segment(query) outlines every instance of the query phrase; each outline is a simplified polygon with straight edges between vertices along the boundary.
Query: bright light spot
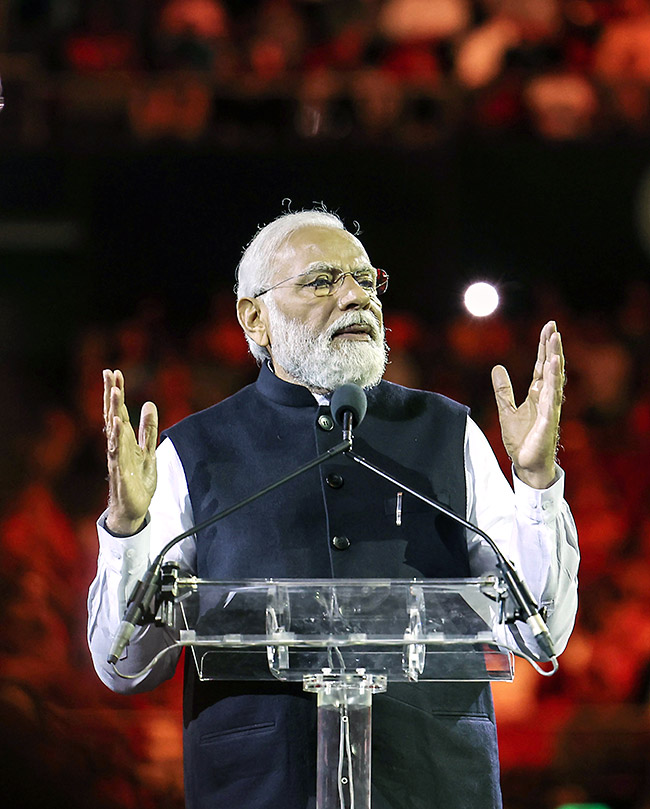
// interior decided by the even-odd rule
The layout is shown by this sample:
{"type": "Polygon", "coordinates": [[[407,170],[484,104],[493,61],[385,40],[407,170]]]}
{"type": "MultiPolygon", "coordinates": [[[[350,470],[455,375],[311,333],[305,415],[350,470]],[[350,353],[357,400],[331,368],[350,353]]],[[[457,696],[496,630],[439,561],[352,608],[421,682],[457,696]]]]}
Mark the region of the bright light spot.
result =
{"type": "Polygon", "coordinates": [[[470,285],[465,292],[464,301],[466,307],[470,314],[477,317],[484,317],[493,313],[499,304],[499,296],[495,287],[488,283],[484,282],[478,282],[470,285]]]}

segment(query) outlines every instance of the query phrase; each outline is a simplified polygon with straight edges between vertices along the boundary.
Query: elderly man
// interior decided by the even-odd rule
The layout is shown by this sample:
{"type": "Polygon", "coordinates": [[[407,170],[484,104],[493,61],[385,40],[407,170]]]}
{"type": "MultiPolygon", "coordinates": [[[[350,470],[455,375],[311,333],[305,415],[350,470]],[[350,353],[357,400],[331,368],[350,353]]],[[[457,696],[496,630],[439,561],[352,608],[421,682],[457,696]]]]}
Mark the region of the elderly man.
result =
{"type": "MultiPolygon", "coordinates": [[[[563,497],[563,473],[554,462],[565,369],[560,336],[552,321],[542,329],[533,379],[526,401],[517,409],[506,369],[494,368],[493,379],[505,445],[514,465],[514,492],[507,483],[486,440],[463,406],[436,394],[408,389],[382,381],[387,355],[379,296],[387,286],[387,275],[373,267],[361,242],[334,216],[319,210],[283,215],[259,231],[243,254],[238,270],[237,313],[252,352],[261,365],[258,381],[224,401],[170,428],[156,451],[157,419],[153,403],[143,406],[138,439],[129,423],[121,371],[106,371],[104,401],[110,488],[109,507],[99,522],[100,548],[98,573],[90,592],[89,641],[98,675],[113,690],[132,691],[152,688],[172,674],[178,658],[170,654],[148,674],[134,680],[120,680],[105,661],[131,587],[168,539],[215,514],[338,442],[328,406],[330,392],[348,381],[368,389],[368,415],[355,433],[357,448],[412,487],[434,497],[487,531],[519,569],[546,612],[558,652],[565,647],[575,616],[578,554],[574,523],[563,497]]],[[[479,576],[494,570],[494,556],[481,540],[355,464],[335,459],[176,546],[169,555],[185,569],[207,579],[296,578],[431,578],[479,576]]],[[[189,808],[300,809],[314,805],[315,705],[298,685],[271,682],[201,683],[188,665],[185,680],[185,786],[189,808]]],[[[375,698],[373,716],[373,807],[445,809],[497,809],[501,804],[495,723],[489,685],[478,683],[390,684],[388,693],[375,698]]],[[[119,669],[136,673],[173,638],[166,630],[149,628],[135,633],[119,669]]],[[[519,644],[537,654],[535,642],[525,626],[512,630],[519,644]]]]}

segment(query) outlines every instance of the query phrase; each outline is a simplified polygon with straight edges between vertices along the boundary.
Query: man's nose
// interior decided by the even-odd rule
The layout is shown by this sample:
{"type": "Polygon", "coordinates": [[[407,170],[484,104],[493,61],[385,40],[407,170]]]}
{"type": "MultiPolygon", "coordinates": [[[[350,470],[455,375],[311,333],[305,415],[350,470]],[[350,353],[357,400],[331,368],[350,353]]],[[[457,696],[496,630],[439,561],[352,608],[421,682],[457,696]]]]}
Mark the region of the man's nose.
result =
{"type": "Polygon", "coordinates": [[[346,274],[342,280],[340,288],[338,292],[338,305],[340,309],[344,310],[352,308],[367,308],[371,300],[371,294],[357,282],[352,274],[346,274]]]}

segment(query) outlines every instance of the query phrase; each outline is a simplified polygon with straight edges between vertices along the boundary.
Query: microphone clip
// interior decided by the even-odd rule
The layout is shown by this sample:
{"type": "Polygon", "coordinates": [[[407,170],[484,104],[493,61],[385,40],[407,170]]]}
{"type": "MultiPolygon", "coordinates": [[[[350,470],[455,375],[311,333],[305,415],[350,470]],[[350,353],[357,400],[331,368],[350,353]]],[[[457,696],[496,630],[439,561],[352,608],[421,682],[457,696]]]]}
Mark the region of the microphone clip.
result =
{"type": "Polygon", "coordinates": [[[343,413],[343,436],[342,434],[343,441],[348,442],[350,451],[353,447],[353,433],[352,433],[354,418],[353,414],[349,409],[343,413]]]}
{"type": "Polygon", "coordinates": [[[139,610],[134,623],[139,626],[154,624],[158,626],[173,626],[173,607],[174,601],[178,594],[177,582],[180,574],[180,565],[176,562],[165,562],[156,577],[151,581],[138,581],[127,603],[127,609],[134,605],[139,610]]]}

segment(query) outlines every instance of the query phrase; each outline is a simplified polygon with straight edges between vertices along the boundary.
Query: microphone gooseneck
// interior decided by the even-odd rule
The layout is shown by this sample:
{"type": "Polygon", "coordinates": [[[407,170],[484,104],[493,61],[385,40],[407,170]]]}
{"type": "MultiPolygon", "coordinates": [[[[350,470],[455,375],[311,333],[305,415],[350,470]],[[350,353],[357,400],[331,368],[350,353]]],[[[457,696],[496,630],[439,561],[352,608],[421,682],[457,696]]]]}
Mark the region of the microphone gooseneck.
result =
{"type": "Polygon", "coordinates": [[[137,625],[144,621],[152,622],[157,606],[156,600],[160,592],[161,570],[164,558],[170,549],[184,539],[191,536],[226,517],[306,472],[350,450],[352,446],[351,423],[359,424],[365,415],[367,405],[364,391],[356,385],[347,385],[342,388],[354,389],[339,396],[340,418],[349,425],[347,437],[341,442],[295,470],[235,504],[217,513],[203,522],[192,527],[171,539],[163,548],[151,564],[142,579],[137,583],[114,639],[106,661],[114,667],[128,645],[137,625]]]}
{"type": "Polygon", "coordinates": [[[415,497],[484,539],[497,557],[497,566],[501,572],[511,596],[519,609],[521,619],[525,621],[531,630],[542,652],[551,660],[555,660],[556,654],[552,638],[532,594],[512,563],[505,555],[494,540],[484,531],[446,506],[403,483],[353,451],[347,450],[345,456],[415,497]]]}
{"type": "MultiPolygon", "coordinates": [[[[542,652],[550,659],[555,658],[556,654],[552,638],[533,596],[525,582],[492,538],[476,526],[461,517],[439,503],[404,485],[361,457],[357,455],[350,449],[344,455],[397,485],[465,527],[475,532],[487,542],[497,557],[497,564],[519,609],[521,619],[525,621],[531,630],[542,652]]],[[[352,440],[352,427],[360,424],[366,414],[367,406],[367,397],[362,388],[352,383],[348,383],[335,390],[331,399],[330,408],[335,422],[342,427],[344,440],[352,440]]]]}
{"type": "Polygon", "coordinates": [[[363,388],[353,383],[348,383],[333,391],[329,408],[335,421],[343,430],[343,441],[279,480],[170,540],[158,555],[134,590],[108,656],[108,662],[114,666],[128,644],[136,625],[151,615],[160,584],[160,575],[164,556],[176,544],[187,537],[220,520],[307,471],[341,454],[414,496],[484,539],[493,550],[497,558],[497,563],[511,596],[519,609],[519,618],[527,623],[543,654],[555,662],[556,656],[552,638],[533,596],[522,578],[492,538],[482,530],[437,501],[406,485],[352,451],[352,428],[361,424],[367,412],[367,398],[363,388]]]}

